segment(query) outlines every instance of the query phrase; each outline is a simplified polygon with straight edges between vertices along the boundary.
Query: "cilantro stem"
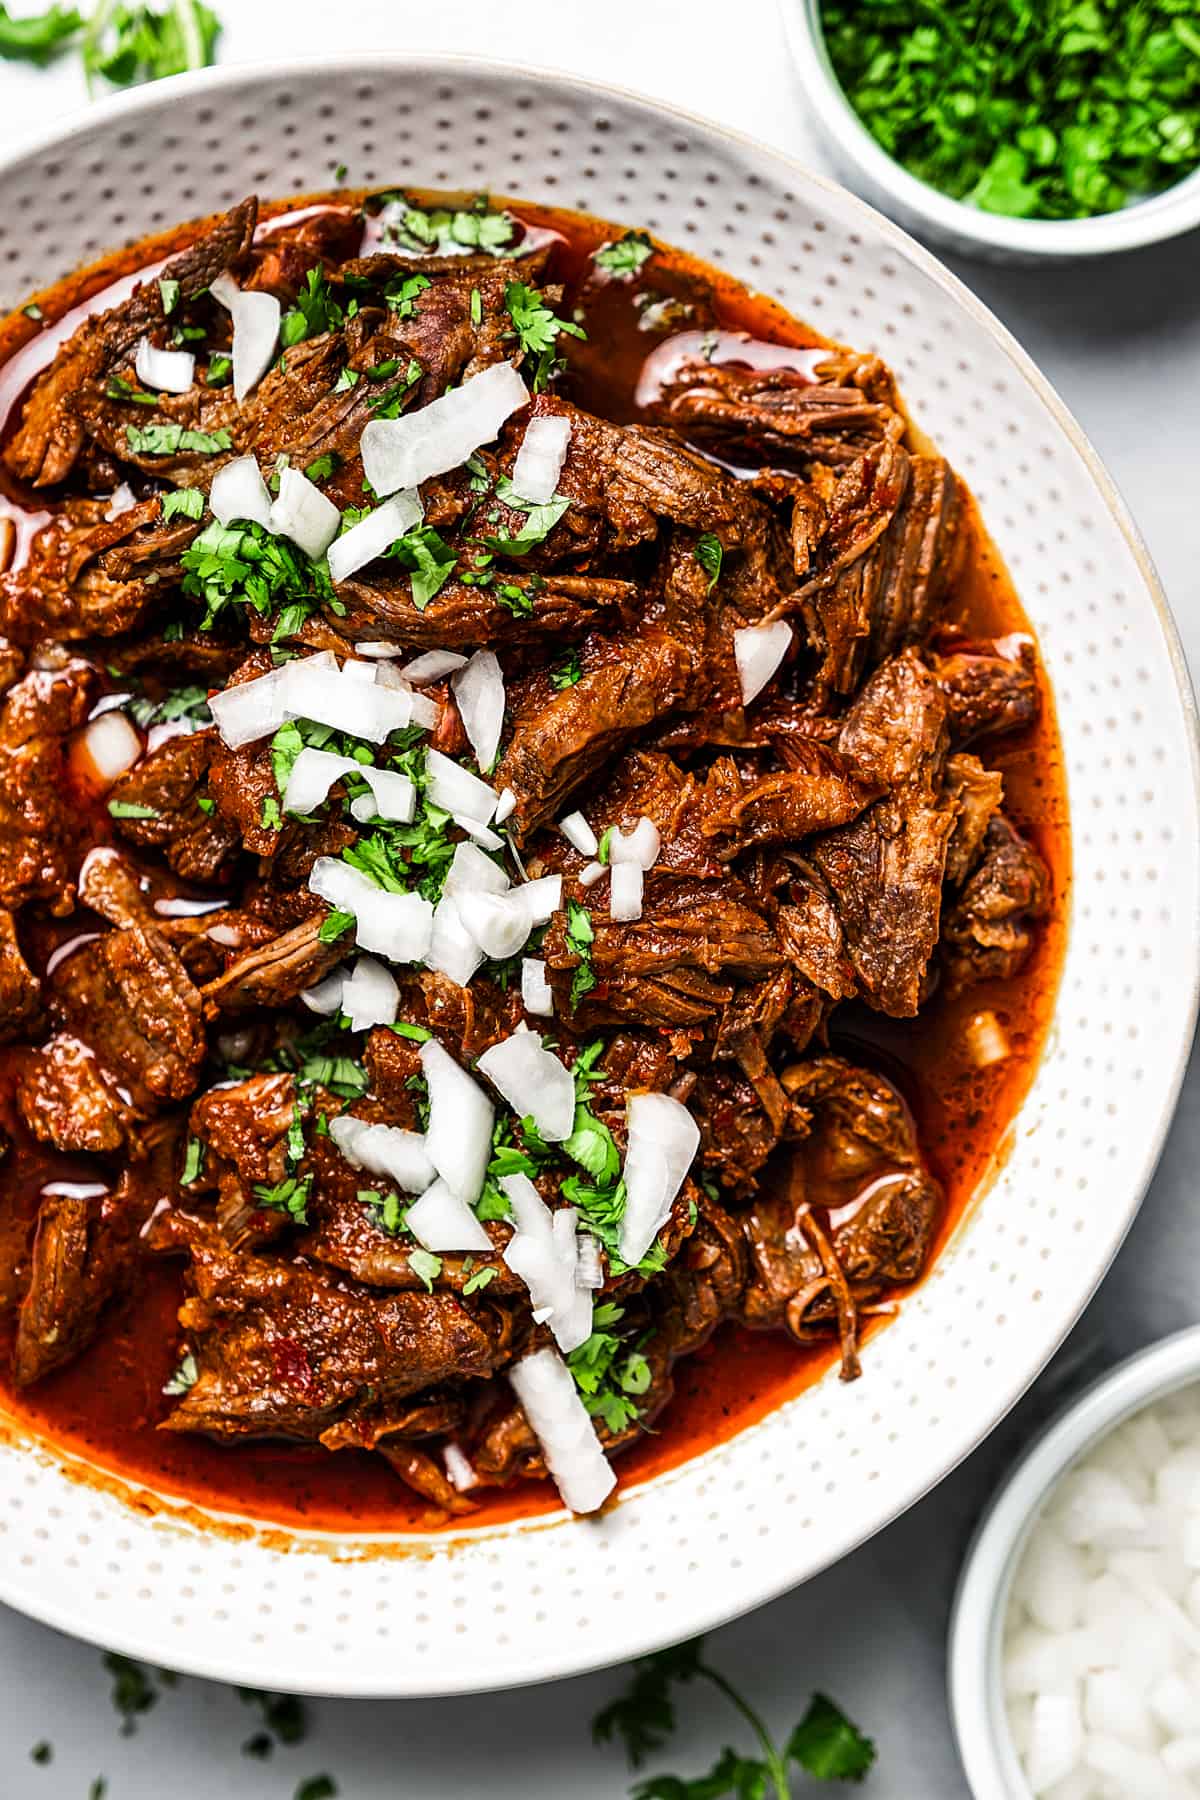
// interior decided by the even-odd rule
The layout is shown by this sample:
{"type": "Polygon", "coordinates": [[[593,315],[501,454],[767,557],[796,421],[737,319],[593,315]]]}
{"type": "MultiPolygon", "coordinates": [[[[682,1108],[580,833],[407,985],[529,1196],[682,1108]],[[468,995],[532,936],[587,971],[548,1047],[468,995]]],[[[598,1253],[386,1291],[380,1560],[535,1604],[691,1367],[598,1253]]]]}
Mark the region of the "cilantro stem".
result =
{"type": "Polygon", "coordinates": [[[790,1800],[790,1788],[786,1764],[769,1733],[761,1717],[721,1673],[702,1660],[696,1664],[696,1674],[709,1680],[742,1716],[753,1730],[763,1751],[763,1757],[777,1800],[790,1800]]]}

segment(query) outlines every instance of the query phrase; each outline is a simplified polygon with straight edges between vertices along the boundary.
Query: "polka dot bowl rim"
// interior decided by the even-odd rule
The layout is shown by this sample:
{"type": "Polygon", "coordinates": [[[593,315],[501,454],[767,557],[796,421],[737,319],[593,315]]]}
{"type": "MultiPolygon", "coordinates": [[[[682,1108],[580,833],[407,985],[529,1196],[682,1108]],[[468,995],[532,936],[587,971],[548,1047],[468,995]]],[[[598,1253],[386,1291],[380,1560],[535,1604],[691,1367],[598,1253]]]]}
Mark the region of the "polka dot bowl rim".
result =
{"type": "Polygon", "coordinates": [[[948,1688],[953,1728],[974,1800],[1030,1800],[1030,1792],[1009,1733],[1002,1679],[1002,1637],[1012,1583],[1039,1516],[1066,1471],[1120,1425],[1149,1406],[1200,1380],[1200,1326],[1186,1328],[1129,1356],[1073,1397],[1041,1430],[991,1501],[968,1548],[952,1607],[948,1656],[948,1688]]]}
{"type": "Polygon", "coordinates": [[[1010,335],[931,255],[857,199],[776,151],[674,107],[563,75],[449,55],[377,54],[208,70],[118,97],[3,157],[7,217],[0,221],[0,296],[7,304],[119,243],[231,203],[253,187],[275,196],[325,187],[335,160],[362,181],[525,195],[641,226],[745,277],[833,336],[882,353],[897,369],[914,414],[971,482],[1037,628],[1058,701],[1073,817],[1074,884],[1067,961],[1050,1040],[1003,1165],[926,1280],[872,1343],[861,1382],[822,1381],[730,1440],[655,1480],[630,1486],[600,1520],[549,1519],[422,1538],[302,1537],[81,1479],[58,1452],[14,1427],[0,1446],[0,1599],[54,1625],[154,1663],[257,1687],[369,1696],[479,1691],[578,1673],[705,1630],[809,1578],[884,1525],[954,1468],[1008,1410],[1065,1336],[1120,1246],[1153,1170],[1178,1093],[1196,1013],[1200,826],[1195,707],[1174,625],[1147,554],[1108,475],[1065,407],[1010,335]]]}

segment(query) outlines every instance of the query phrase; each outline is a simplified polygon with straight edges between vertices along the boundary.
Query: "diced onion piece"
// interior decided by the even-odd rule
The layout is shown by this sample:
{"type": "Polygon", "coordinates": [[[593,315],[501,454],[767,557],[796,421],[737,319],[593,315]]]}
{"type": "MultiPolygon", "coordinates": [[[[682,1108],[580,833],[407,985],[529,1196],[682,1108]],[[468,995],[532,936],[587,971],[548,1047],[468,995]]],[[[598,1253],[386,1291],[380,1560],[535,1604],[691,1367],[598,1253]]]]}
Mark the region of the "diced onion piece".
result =
{"type": "Polygon", "coordinates": [[[444,891],[434,911],[431,941],[424,959],[426,967],[441,973],[465,989],[486,957],[485,953],[466,930],[459,913],[457,897],[444,891]]]}
{"type": "Polygon", "coordinates": [[[348,1113],[329,1119],[329,1135],[342,1155],[352,1166],[394,1181],[398,1187],[409,1193],[421,1193],[430,1186],[436,1176],[433,1164],[421,1134],[398,1127],[364,1121],[348,1113]]]}
{"type": "Polygon", "coordinates": [[[234,396],[239,405],[264,375],[274,359],[281,319],[280,301],[273,295],[260,291],[242,292],[228,274],[221,274],[210,284],[210,291],[214,299],[230,312],[232,320],[232,371],[234,396]]]}
{"type": "Polygon", "coordinates": [[[483,1088],[468,1075],[436,1040],[428,1040],[421,1046],[420,1058],[429,1090],[430,1114],[426,1137],[427,1150],[436,1170],[455,1193],[472,1205],[479,1199],[491,1154],[495,1109],[483,1088]]]}
{"type": "Polygon", "coordinates": [[[579,885],[584,888],[589,888],[603,878],[609,871],[608,866],[597,861],[592,861],[586,865],[577,878],[579,885]]]}
{"type": "Polygon", "coordinates": [[[95,717],[84,728],[80,740],[83,753],[91,768],[97,785],[107,788],[137,763],[143,752],[142,740],[124,713],[114,710],[95,717]]]}
{"type": "Polygon", "coordinates": [[[633,1267],[643,1259],[666,1221],[699,1147],[699,1128],[684,1104],[664,1093],[631,1094],[627,1100],[627,1147],[623,1172],[626,1189],[626,1204],[620,1230],[619,1248],[622,1260],[633,1267]]]}
{"type": "Polygon", "coordinates": [[[448,650],[435,649],[423,653],[402,667],[401,672],[408,681],[418,686],[434,682],[464,666],[468,659],[460,653],[448,650]]]}
{"type": "Polygon", "coordinates": [[[464,815],[454,814],[454,822],[478,844],[488,850],[499,850],[503,848],[505,841],[502,835],[464,815]]]}
{"type": "Polygon", "coordinates": [[[254,521],[265,528],[270,529],[272,501],[255,457],[249,454],[234,459],[220,468],[213,478],[209,498],[210,510],[221,525],[228,526],[235,521],[254,521]]]}
{"type": "Polygon", "coordinates": [[[527,911],[532,927],[547,923],[562,906],[562,875],[553,875],[526,882],[517,890],[527,911]]]}
{"type": "Polygon", "coordinates": [[[185,393],[193,386],[196,356],[192,353],[182,350],[167,350],[156,347],[144,336],[138,342],[135,353],[135,372],[145,387],[172,393],[185,393]]]}
{"type": "Polygon", "coordinates": [[[520,498],[535,505],[546,504],[554,498],[558,481],[566,456],[571,434],[571,421],[565,416],[535,416],[526,426],[512,471],[512,487],[520,498]]]}
{"type": "Polygon", "coordinates": [[[134,696],[131,691],[109,693],[103,696],[95,703],[88,715],[88,720],[100,717],[106,713],[123,709],[134,696]]]}
{"type": "Polygon", "coordinates": [[[457,897],[458,910],[463,926],[485,954],[495,960],[503,960],[517,953],[527,941],[534,928],[519,888],[500,895],[476,891],[463,893],[457,897]]]}
{"type": "Polygon", "coordinates": [[[527,1012],[539,1016],[552,1016],[554,1012],[554,999],[553,992],[547,979],[545,962],[539,959],[523,958],[521,968],[521,990],[523,1006],[527,1012]]]}
{"type": "Polygon", "coordinates": [[[331,547],[340,527],[341,515],[335,504],[302,472],[289,466],[280,471],[278,494],[271,506],[269,528],[274,534],[286,536],[310,558],[319,559],[331,547]]]}
{"type": "Polygon", "coordinates": [[[515,1233],[503,1253],[503,1261],[527,1286],[536,1321],[548,1323],[560,1349],[567,1353],[581,1345],[592,1331],[592,1291],[577,1284],[576,1210],[570,1207],[551,1212],[528,1176],[522,1174],[500,1177],[500,1185],[511,1207],[515,1233]]]}
{"type": "Polygon", "coordinates": [[[545,1048],[541,1034],[526,1030],[518,1030],[490,1047],[478,1060],[478,1068],[489,1079],[520,1118],[531,1116],[541,1137],[548,1142],[561,1142],[570,1135],[573,1125],[575,1106],[575,1087],[572,1075],[559,1058],[545,1048]]]}
{"type": "Polygon", "coordinates": [[[398,659],[403,653],[403,647],[393,642],[384,640],[361,640],[354,643],[355,656],[371,659],[390,660],[398,659]]]}
{"type": "Polygon", "coordinates": [[[511,787],[505,787],[501,792],[495,808],[494,823],[499,826],[512,814],[516,805],[516,796],[511,787]]]}
{"type": "Polygon", "coordinates": [[[558,828],[570,845],[585,857],[595,858],[598,848],[598,841],[594,831],[581,811],[574,811],[561,819],[558,823],[558,828]]]}
{"type": "Polygon", "coordinates": [[[630,862],[612,865],[610,895],[610,916],[616,922],[631,922],[641,917],[643,908],[643,894],[644,874],[640,864],[630,862]]]}
{"type": "Polygon", "coordinates": [[[392,420],[372,419],[363,430],[359,443],[364,472],[374,491],[384,497],[461,466],[481,446],[494,440],[508,416],[528,402],[530,395],[519,373],[507,362],[494,364],[425,406],[392,420]]]}
{"type": "Polygon", "coordinates": [[[614,867],[621,864],[636,864],[643,870],[649,870],[657,860],[661,847],[661,838],[658,829],[650,819],[643,815],[639,819],[633,831],[627,835],[618,830],[612,832],[609,843],[609,860],[614,867]]]}
{"type": "Polygon", "coordinates": [[[406,688],[397,688],[376,679],[381,666],[350,659],[340,669],[331,653],[324,652],[285,664],[280,672],[284,677],[284,693],[289,716],[304,718],[382,744],[392,732],[413,723],[411,692],[406,688]]]}
{"type": "Polygon", "coordinates": [[[773,676],[785,657],[793,639],[792,629],[784,620],[778,620],[771,623],[741,628],[734,632],[734,653],[740,681],[743,704],[749,706],[773,676]]]}
{"type": "Polygon", "coordinates": [[[396,541],[422,521],[423,509],[419,494],[412,488],[394,494],[328,545],[328,563],[331,577],[335,583],[344,581],[368,563],[385,554],[396,541]]]}
{"type": "Polygon", "coordinates": [[[104,515],[106,521],[111,522],[138,504],[136,497],[128,484],[123,482],[114,489],[104,515]]]}
{"type": "Polygon", "coordinates": [[[431,903],[415,892],[397,894],[386,892],[348,864],[334,857],[318,857],[309,876],[309,888],[336,910],[351,912],[355,918],[355,938],[359,947],[401,964],[424,960],[432,934],[433,909],[431,903]]]}
{"type": "Polygon", "coordinates": [[[579,1234],[577,1242],[578,1256],[576,1279],[579,1286],[595,1291],[603,1287],[605,1280],[600,1241],[587,1230],[579,1234]]]}
{"type": "Polygon", "coordinates": [[[505,685],[499,661],[492,650],[483,649],[475,652],[464,666],[451,678],[451,686],[466,733],[481,769],[490,769],[495,759],[503,726],[505,708],[505,685]]]}
{"type": "Polygon", "coordinates": [[[275,732],[288,718],[287,680],[293,664],[286,664],[251,680],[231,685],[209,697],[209,708],[222,739],[228,747],[235,749],[275,732]]]}
{"type": "Polygon", "coordinates": [[[578,1514],[590,1513],[600,1506],[615,1486],[616,1477],[604,1454],[591,1419],[584,1406],[566,1363],[550,1346],[545,1346],[509,1368],[508,1379],[541,1448],[546,1465],[566,1506],[578,1514]]]}
{"type": "Polygon", "coordinates": [[[465,1200],[453,1192],[444,1180],[439,1178],[430,1185],[421,1197],[407,1211],[405,1223],[424,1249],[437,1253],[491,1251],[493,1247],[486,1230],[465,1200]]]}
{"type": "Polygon", "coordinates": [[[351,1030],[362,1031],[381,1025],[389,1025],[395,1022],[399,1008],[399,991],[396,981],[385,966],[369,954],[357,958],[352,975],[345,983],[341,999],[341,1010],[348,1017],[351,1030]]]}
{"type": "Polygon", "coordinates": [[[354,759],[306,746],[298,754],[289,773],[283,796],[283,811],[297,815],[308,815],[324,802],[332,786],[347,773],[359,771],[360,766],[354,759]]]}
{"type": "MultiPolygon", "coordinates": [[[[299,998],[308,1009],[321,1016],[331,1016],[340,1012],[342,992],[347,980],[347,972],[343,969],[336,969],[320,982],[301,992],[299,998]]],[[[242,1060],[237,1057],[230,1060],[242,1060]]]]}
{"type": "Polygon", "coordinates": [[[478,1479],[475,1469],[459,1445],[453,1440],[448,1440],[443,1446],[442,1455],[446,1476],[452,1486],[459,1492],[466,1492],[478,1485],[478,1479]]]}
{"type": "Polygon", "coordinates": [[[467,892],[484,892],[498,894],[506,892],[510,886],[507,874],[494,860],[475,845],[461,842],[455,849],[443,886],[443,894],[455,895],[467,892]]]}
{"type": "Polygon", "coordinates": [[[427,753],[428,792],[435,805],[453,814],[462,814],[484,825],[490,824],[497,802],[495,791],[463,766],[441,752],[431,749],[427,753]]]}
{"type": "Polygon", "coordinates": [[[1084,1749],[1084,1735],[1078,1700],[1074,1694],[1041,1693],[1034,1697],[1029,1746],[1026,1757],[1026,1767],[1034,1792],[1039,1793],[1065,1779],[1077,1765],[1084,1749]]]}
{"type": "Polygon", "coordinates": [[[973,1015],[966,1024],[964,1031],[968,1056],[974,1066],[981,1068],[1006,1060],[1011,1055],[1011,1046],[1008,1037],[994,1011],[986,1010],[973,1015]]]}
{"type": "Polygon", "coordinates": [[[411,823],[415,817],[416,797],[415,785],[408,776],[399,771],[376,768],[372,765],[356,764],[356,771],[368,784],[371,793],[356,798],[351,804],[351,815],[360,823],[377,817],[391,822],[411,823]]]}

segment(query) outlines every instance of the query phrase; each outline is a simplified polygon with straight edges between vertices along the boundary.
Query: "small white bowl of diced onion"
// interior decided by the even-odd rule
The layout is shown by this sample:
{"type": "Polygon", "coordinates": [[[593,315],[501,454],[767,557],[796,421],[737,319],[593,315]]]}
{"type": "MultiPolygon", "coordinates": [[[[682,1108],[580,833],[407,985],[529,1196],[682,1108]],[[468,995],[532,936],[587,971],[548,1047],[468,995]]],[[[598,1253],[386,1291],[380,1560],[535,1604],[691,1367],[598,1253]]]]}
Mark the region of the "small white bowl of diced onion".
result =
{"type": "Polygon", "coordinates": [[[1038,1438],[994,1499],[976,1532],[959,1582],[950,1629],[948,1677],[952,1718],[974,1800],[1192,1800],[1200,1795],[1200,1328],[1193,1327],[1133,1356],[1087,1389],[1038,1438]]]}

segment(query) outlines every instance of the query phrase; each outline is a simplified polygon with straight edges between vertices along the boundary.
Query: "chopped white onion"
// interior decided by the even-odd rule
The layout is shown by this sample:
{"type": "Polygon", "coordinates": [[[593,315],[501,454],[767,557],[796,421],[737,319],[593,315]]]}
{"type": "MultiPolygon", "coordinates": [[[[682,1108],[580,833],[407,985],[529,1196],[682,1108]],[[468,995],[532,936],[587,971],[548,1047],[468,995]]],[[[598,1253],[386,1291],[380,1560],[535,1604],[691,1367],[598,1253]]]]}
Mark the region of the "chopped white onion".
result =
{"type": "Polygon", "coordinates": [[[94,705],[88,715],[89,720],[99,717],[108,712],[122,710],[133,697],[132,692],[128,691],[110,693],[101,697],[94,705]]]}
{"type": "Polygon", "coordinates": [[[472,843],[460,843],[455,849],[443,886],[443,894],[456,895],[469,892],[504,893],[509,889],[509,880],[504,870],[488,855],[472,843]]]}
{"type": "Polygon", "coordinates": [[[490,823],[497,804],[497,795],[493,789],[461,765],[439,751],[430,748],[427,754],[428,793],[435,805],[453,814],[462,814],[486,826],[490,823]]]}
{"type": "Polygon", "coordinates": [[[472,1205],[479,1199],[491,1154],[495,1110],[485,1091],[455,1061],[435,1039],[421,1045],[420,1058],[429,1090],[430,1114],[426,1137],[427,1151],[437,1171],[455,1193],[472,1205]]]}
{"type": "Polygon", "coordinates": [[[136,497],[128,484],[123,482],[114,489],[104,515],[106,521],[111,522],[138,504],[136,497]]]}
{"type": "Polygon", "coordinates": [[[287,701],[287,679],[293,664],[286,664],[252,680],[229,686],[209,698],[209,708],[222,739],[228,747],[235,749],[274,733],[290,716],[287,701]]]}
{"type": "Polygon", "coordinates": [[[347,972],[343,969],[336,969],[320,982],[301,992],[299,998],[308,1009],[321,1016],[331,1016],[340,1012],[342,992],[347,980],[347,972]]]}
{"type": "Polygon", "coordinates": [[[570,845],[585,857],[595,858],[598,848],[598,841],[594,831],[581,811],[574,811],[558,821],[558,828],[570,845]]]}
{"type": "Polygon", "coordinates": [[[639,1093],[628,1096],[626,1110],[628,1133],[623,1175],[626,1187],[626,1204],[620,1230],[619,1248],[622,1260],[631,1266],[640,1263],[669,1217],[675,1199],[687,1175],[699,1146],[699,1128],[684,1104],[664,1093],[639,1093]]]}
{"type": "Polygon", "coordinates": [[[512,471],[512,487],[521,499],[535,505],[546,504],[554,498],[559,477],[566,458],[571,435],[571,421],[565,416],[542,415],[531,419],[525,429],[512,471]]]}
{"type": "Polygon", "coordinates": [[[185,393],[193,386],[196,356],[192,353],[182,350],[167,350],[156,347],[144,336],[138,342],[135,353],[135,372],[145,387],[172,393],[185,393]]]}
{"type": "Polygon", "coordinates": [[[230,312],[232,321],[232,372],[234,396],[239,405],[264,375],[274,359],[281,319],[280,301],[274,296],[261,291],[242,292],[228,274],[221,274],[209,286],[214,299],[230,312]]]}
{"type": "Polygon", "coordinates": [[[485,954],[464,926],[459,912],[457,897],[444,891],[434,911],[431,940],[424,959],[427,968],[442,973],[462,987],[466,987],[485,959],[485,954]]]}
{"type": "Polygon", "coordinates": [[[581,1231],[577,1239],[578,1257],[576,1279],[579,1286],[595,1291],[603,1287],[605,1278],[600,1241],[588,1231],[581,1231]]]}
{"type": "Polygon", "coordinates": [[[577,878],[579,885],[586,889],[594,885],[609,872],[608,865],[593,861],[586,865],[577,878]]]}
{"type": "Polygon", "coordinates": [[[546,924],[562,906],[562,875],[552,875],[525,882],[518,890],[530,919],[531,927],[546,924]]]}
{"type": "Polygon", "coordinates": [[[632,862],[613,864],[611,873],[610,896],[610,916],[616,922],[632,922],[642,916],[644,874],[640,865],[632,862]]]}
{"type": "Polygon", "coordinates": [[[271,528],[271,497],[254,456],[248,454],[234,459],[220,468],[213,478],[209,496],[210,510],[221,525],[228,526],[238,520],[255,522],[267,529],[271,528]]]}
{"type": "Polygon", "coordinates": [[[328,563],[331,577],[335,583],[342,582],[370,562],[383,555],[396,541],[422,521],[423,508],[419,494],[412,488],[394,494],[328,545],[328,563]]]}
{"type": "Polygon", "coordinates": [[[360,770],[360,766],[353,758],[305,746],[298,754],[289,773],[283,796],[283,811],[297,815],[308,815],[325,801],[332,786],[347,773],[360,770]]]}
{"type": "Polygon", "coordinates": [[[365,476],[377,494],[385,496],[461,466],[481,446],[494,440],[508,416],[528,402],[530,395],[519,373],[507,361],[490,366],[425,406],[392,420],[372,419],[363,430],[359,444],[365,476]]]}
{"type": "Polygon", "coordinates": [[[143,752],[142,740],[124,713],[114,710],[92,718],[81,734],[81,747],[90,765],[97,785],[107,788],[137,763],[143,752]]]}
{"type": "Polygon", "coordinates": [[[475,1469],[459,1445],[453,1440],[449,1440],[443,1445],[442,1456],[447,1478],[452,1486],[460,1493],[469,1491],[479,1484],[475,1469]]]}
{"type": "Polygon", "coordinates": [[[360,948],[383,956],[394,963],[422,962],[428,950],[432,933],[433,909],[431,903],[415,892],[396,894],[383,890],[347,863],[331,857],[318,857],[309,876],[308,888],[335,909],[352,913],[355,918],[355,939],[360,948]]]}
{"type": "Polygon", "coordinates": [[[621,864],[636,864],[643,870],[649,870],[657,860],[661,847],[661,838],[658,829],[650,819],[643,814],[639,819],[633,831],[628,836],[615,828],[611,834],[609,844],[609,860],[614,867],[621,864]]]}
{"type": "Polygon", "coordinates": [[[554,995],[546,975],[546,965],[542,959],[523,958],[521,968],[521,989],[523,1005],[526,1011],[537,1016],[552,1016],[554,1012],[554,995]]]}
{"type": "Polygon", "coordinates": [[[435,1169],[424,1140],[419,1133],[380,1123],[371,1123],[346,1113],[329,1120],[329,1135],[342,1155],[352,1166],[394,1181],[398,1187],[409,1193],[421,1193],[434,1181],[435,1169]]]}
{"type": "Polygon", "coordinates": [[[495,808],[494,823],[499,825],[506,821],[515,809],[516,803],[516,796],[512,788],[506,786],[501,792],[495,808]]]}
{"type": "Polygon", "coordinates": [[[380,1025],[389,1025],[395,1022],[399,1008],[399,990],[395,980],[387,968],[374,957],[365,954],[357,959],[353,972],[344,985],[341,997],[341,1010],[348,1018],[352,1031],[364,1031],[380,1025]]]}
{"type": "Polygon", "coordinates": [[[520,1029],[490,1047],[478,1060],[478,1068],[489,1079],[520,1118],[531,1116],[541,1137],[548,1142],[561,1142],[569,1136],[573,1127],[575,1104],[575,1087],[572,1075],[559,1058],[546,1048],[539,1033],[520,1029]]]}
{"type": "Polygon", "coordinates": [[[283,675],[285,703],[290,717],[301,717],[382,744],[391,733],[414,723],[411,692],[405,688],[397,688],[377,679],[383,665],[347,660],[340,669],[330,651],[287,663],[278,673],[283,675]]]}
{"type": "Polygon", "coordinates": [[[493,651],[484,649],[475,652],[467,663],[451,678],[451,686],[466,733],[481,769],[490,769],[495,759],[502,731],[505,711],[505,688],[502,670],[493,651]]]}
{"type": "Polygon", "coordinates": [[[743,704],[749,706],[773,676],[785,657],[793,639],[792,629],[784,620],[778,620],[771,623],[741,628],[734,632],[734,653],[740,681],[743,704]]]}
{"type": "Polygon", "coordinates": [[[371,659],[390,660],[397,659],[403,654],[403,647],[393,642],[384,640],[361,640],[354,643],[355,656],[371,659]]]}
{"type": "Polygon", "coordinates": [[[578,1257],[576,1237],[577,1212],[569,1207],[551,1212],[527,1175],[519,1174],[500,1178],[500,1185],[510,1205],[515,1231],[502,1256],[505,1263],[527,1286],[536,1321],[548,1323],[560,1349],[567,1353],[581,1345],[591,1333],[593,1306],[590,1289],[581,1287],[576,1280],[578,1257]]]}
{"type": "Polygon", "coordinates": [[[478,844],[488,850],[501,850],[504,846],[505,840],[502,835],[494,831],[489,827],[461,814],[453,814],[454,822],[478,844]]]}
{"type": "Polygon", "coordinates": [[[401,672],[409,682],[419,686],[434,682],[464,666],[467,660],[466,656],[454,651],[435,649],[423,653],[402,667],[401,672]]]}
{"type": "Polygon", "coordinates": [[[552,1347],[546,1346],[514,1364],[507,1376],[540,1447],[547,1466],[567,1507],[579,1514],[595,1512],[615,1486],[616,1477],[603,1452],[592,1421],[583,1404],[567,1365],[552,1347]]]}
{"type": "Polygon", "coordinates": [[[274,534],[286,536],[310,558],[319,559],[331,547],[340,527],[341,515],[335,504],[302,472],[289,466],[280,471],[278,494],[271,506],[269,528],[274,534]]]}
{"type": "Polygon", "coordinates": [[[495,960],[503,960],[517,953],[528,940],[534,926],[520,888],[503,894],[495,894],[476,891],[463,893],[457,897],[459,916],[467,932],[485,954],[495,960]]]}
{"type": "Polygon", "coordinates": [[[416,799],[416,788],[410,777],[399,771],[376,768],[372,765],[357,764],[356,770],[368,784],[371,793],[356,798],[351,804],[351,815],[361,824],[377,817],[391,822],[411,823],[415,817],[416,799]]]}
{"type": "Polygon", "coordinates": [[[443,1179],[436,1179],[407,1211],[405,1223],[424,1249],[436,1253],[491,1251],[493,1247],[487,1232],[466,1201],[454,1193],[443,1179]]]}

